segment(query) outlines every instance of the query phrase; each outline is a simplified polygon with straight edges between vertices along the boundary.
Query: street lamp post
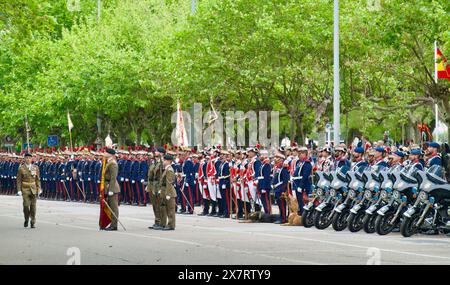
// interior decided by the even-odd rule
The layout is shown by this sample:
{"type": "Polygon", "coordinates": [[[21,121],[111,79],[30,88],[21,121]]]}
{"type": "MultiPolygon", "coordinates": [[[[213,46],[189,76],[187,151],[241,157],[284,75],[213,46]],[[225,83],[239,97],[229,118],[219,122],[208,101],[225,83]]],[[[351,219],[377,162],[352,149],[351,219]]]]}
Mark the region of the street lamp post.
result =
{"type": "Polygon", "coordinates": [[[334,144],[335,146],[339,145],[340,141],[340,99],[339,64],[339,0],[334,0],[334,64],[334,82],[333,109],[334,131],[334,144]]]}

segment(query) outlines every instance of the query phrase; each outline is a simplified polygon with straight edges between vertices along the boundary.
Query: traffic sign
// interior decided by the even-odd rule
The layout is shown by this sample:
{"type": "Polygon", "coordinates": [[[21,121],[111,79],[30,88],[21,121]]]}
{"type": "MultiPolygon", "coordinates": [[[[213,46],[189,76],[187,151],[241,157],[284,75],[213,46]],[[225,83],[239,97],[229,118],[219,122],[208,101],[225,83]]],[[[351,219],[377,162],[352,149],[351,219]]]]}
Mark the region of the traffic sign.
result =
{"type": "Polygon", "coordinates": [[[58,138],[58,136],[54,135],[49,135],[48,138],[47,145],[50,147],[55,147],[59,145],[58,138]]]}

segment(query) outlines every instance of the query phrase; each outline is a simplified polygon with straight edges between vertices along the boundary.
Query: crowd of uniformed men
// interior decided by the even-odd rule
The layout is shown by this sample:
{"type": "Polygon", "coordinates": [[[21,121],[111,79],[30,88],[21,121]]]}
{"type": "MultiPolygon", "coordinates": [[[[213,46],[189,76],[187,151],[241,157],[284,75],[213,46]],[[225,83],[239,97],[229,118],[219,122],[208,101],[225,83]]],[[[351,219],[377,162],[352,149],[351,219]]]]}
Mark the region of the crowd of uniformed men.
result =
{"type": "MultiPolygon", "coordinates": [[[[131,205],[144,206],[150,203],[154,205],[155,223],[151,228],[158,229],[167,228],[166,221],[161,212],[161,204],[165,197],[161,197],[162,177],[169,164],[175,173],[172,185],[176,191],[170,198],[176,198],[176,206],[178,214],[193,214],[196,206],[202,208],[200,215],[228,218],[244,219],[250,212],[263,211],[271,215],[273,203],[277,205],[280,218],[276,223],[285,223],[287,212],[284,193],[288,192],[304,199],[298,199],[300,216],[302,211],[304,202],[312,192],[312,172],[319,170],[330,170],[345,165],[352,167],[381,164],[387,166],[410,163],[419,168],[441,163],[439,155],[439,144],[432,142],[428,144],[425,151],[418,146],[400,147],[388,147],[380,140],[372,145],[351,146],[339,145],[333,149],[328,146],[312,149],[295,145],[283,147],[270,151],[257,146],[238,150],[227,150],[220,147],[209,147],[202,149],[158,147],[144,150],[140,147],[135,150],[117,150],[113,152],[118,164],[117,182],[120,186],[119,203],[131,205]]],[[[98,203],[102,165],[102,158],[106,148],[97,151],[87,148],[81,148],[74,152],[65,150],[50,153],[35,151],[32,155],[32,161],[39,169],[40,176],[41,199],[98,203]]],[[[17,174],[24,157],[9,153],[0,153],[0,194],[17,194],[17,174]]],[[[173,217],[171,228],[175,227],[173,217]]]]}

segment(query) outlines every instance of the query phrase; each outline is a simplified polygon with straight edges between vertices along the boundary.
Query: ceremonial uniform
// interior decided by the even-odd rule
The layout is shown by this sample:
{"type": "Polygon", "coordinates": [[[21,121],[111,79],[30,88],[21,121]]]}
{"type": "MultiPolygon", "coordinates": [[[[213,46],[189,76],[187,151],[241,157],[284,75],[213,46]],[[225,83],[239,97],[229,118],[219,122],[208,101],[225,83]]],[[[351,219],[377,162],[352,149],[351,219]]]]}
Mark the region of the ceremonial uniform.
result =
{"type": "Polygon", "coordinates": [[[130,179],[131,187],[133,195],[133,205],[140,205],[141,195],[139,189],[139,180],[138,182],[139,176],[139,168],[140,164],[139,161],[137,161],[133,159],[130,163],[130,179]]]}
{"type": "Polygon", "coordinates": [[[248,187],[248,192],[250,196],[248,200],[254,202],[255,206],[255,211],[260,211],[260,207],[262,204],[257,194],[257,176],[260,171],[261,163],[261,162],[258,157],[254,156],[249,162],[247,166],[246,177],[246,179],[248,187]]]}
{"type": "Polygon", "coordinates": [[[138,184],[138,188],[140,195],[141,199],[140,202],[143,206],[147,206],[148,197],[146,192],[144,191],[145,187],[144,185],[148,178],[148,176],[147,178],[149,166],[148,165],[148,161],[142,159],[139,163],[139,171],[137,183],[138,184]]]}
{"type": "Polygon", "coordinates": [[[187,159],[183,161],[182,167],[182,182],[181,180],[182,185],[181,187],[183,190],[183,198],[182,196],[183,208],[187,208],[186,212],[190,214],[192,214],[194,209],[193,210],[194,205],[195,185],[194,183],[195,179],[194,169],[194,165],[191,159],[187,157],[187,159]]]}
{"type": "Polygon", "coordinates": [[[260,200],[262,203],[264,210],[266,214],[271,214],[270,192],[271,188],[271,174],[272,168],[269,160],[267,158],[262,164],[260,168],[258,179],[258,191],[260,200]]]}
{"type": "MultiPolygon", "coordinates": [[[[93,187],[93,193],[95,200],[95,202],[98,202],[98,195],[100,192],[100,188],[102,172],[102,162],[98,160],[94,162],[94,176],[93,174],[94,183],[95,187],[93,187]]],[[[119,202],[120,202],[120,198],[118,197],[119,202]]]]}
{"type": "Polygon", "coordinates": [[[303,200],[305,195],[307,196],[311,194],[312,188],[311,178],[312,170],[312,164],[310,160],[304,159],[305,160],[300,160],[296,168],[292,177],[293,184],[293,188],[295,192],[299,208],[298,209],[300,216],[303,212],[303,207],[304,203],[303,200]]]}
{"type": "Polygon", "coordinates": [[[23,210],[25,221],[25,227],[28,226],[28,222],[31,217],[31,227],[34,227],[36,220],[36,203],[37,197],[41,190],[40,185],[40,181],[39,168],[35,165],[29,164],[31,165],[22,164],[19,168],[17,176],[17,191],[22,194],[23,202],[23,210]]]}
{"type": "Polygon", "coordinates": [[[105,168],[105,177],[104,175],[105,183],[105,191],[108,195],[106,199],[109,206],[114,214],[111,217],[111,222],[110,229],[117,229],[117,225],[119,216],[118,199],[118,195],[120,192],[120,188],[117,181],[118,170],[118,166],[117,162],[114,158],[110,158],[107,162],[105,168]]]}
{"type": "Polygon", "coordinates": [[[222,197],[219,186],[220,167],[222,163],[218,158],[215,161],[214,165],[215,171],[215,184],[217,199],[217,203],[218,209],[217,216],[223,216],[224,212],[223,204],[222,202],[222,198],[226,199],[224,198],[226,197],[222,197]]]}
{"type": "Polygon", "coordinates": [[[434,166],[432,165],[437,165],[441,166],[442,164],[442,160],[439,154],[436,154],[428,158],[426,166],[429,167],[434,166]]]}
{"type": "Polygon", "coordinates": [[[358,169],[362,167],[365,168],[363,167],[367,167],[369,166],[368,162],[362,159],[361,160],[353,162],[351,168],[352,171],[357,171],[358,169]]]}
{"type": "Polygon", "coordinates": [[[280,219],[278,223],[287,223],[287,215],[286,200],[285,195],[287,195],[287,187],[289,180],[289,171],[286,167],[280,166],[281,167],[276,167],[274,173],[272,181],[272,187],[275,194],[275,198],[277,202],[278,208],[279,206],[280,219]]]}
{"type": "Polygon", "coordinates": [[[208,214],[212,216],[217,214],[216,205],[217,207],[217,198],[216,177],[216,171],[215,164],[216,158],[212,156],[208,162],[207,161],[206,172],[208,186],[208,190],[210,198],[211,208],[211,212],[208,214]]]}
{"type": "Polygon", "coordinates": [[[125,188],[124,189],[125,202],[130,205],[132,205],[133,201],[133,198],[130,180],[131,172],[131,162],[128,158],[124,161],[124,165],[123,176],[125,188]]]}
{"type": "Polygon", "coordinates": [[[208,215],[209,213],[209,208],[210,198],[208,186],[208,179],[206,174],[207,172],[207,166],[208,162],[206,158],[200,161],[200,163],[198,172],[199,188],[200,188],[203,202],[203,211],[201,215],[208,215]]]}
{"type": "Polygon", "coordinates": [[[220,200],[222,205],[222,213],[221,217],[225,218],[230,216],[230,197],[229,193],[230,189],[230,166],[228,161],[223,161],[220,166],[219,177],[219,187],[222,199],[220,200]]]}

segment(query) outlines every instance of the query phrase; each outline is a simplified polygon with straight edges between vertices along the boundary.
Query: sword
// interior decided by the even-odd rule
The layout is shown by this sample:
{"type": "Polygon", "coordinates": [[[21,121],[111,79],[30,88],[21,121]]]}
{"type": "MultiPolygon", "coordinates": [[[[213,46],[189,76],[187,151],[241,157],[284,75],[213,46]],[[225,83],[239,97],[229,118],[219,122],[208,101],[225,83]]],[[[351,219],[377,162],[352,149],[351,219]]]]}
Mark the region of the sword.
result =
{"type": "Polygon", "coordinates": [[[61,182],[63,185],[67,195],[68,195],[70,201],[71,201],[70,196],[68,192],[67,187],[66,187],[64,182],[61,182]]]}
{"type": "Polygon", "coordinates": [[[104,198],[103,199],[103,200],[105,204],[110,211],[114,217],[119,223],[126,232],[126,229],[118,218],[112,210],[111,208],[104,198]]]}
{"type": "Polygon", "coordinates": [[[182,191],[180,191],[183,196],[185,199],[187,203],[193,211],[194,209],[189,202],[189,201],[184,193],[185,184],[184,182],[181,190],[182,191]]]}
{"type": "Polygon", "coordinates": [[[79,184],[75,181],[75,183],[78,188],[83,195],[84,199],[85,200],[86,200],[86,196],[84,191],[80,188],[79,184]]]}

